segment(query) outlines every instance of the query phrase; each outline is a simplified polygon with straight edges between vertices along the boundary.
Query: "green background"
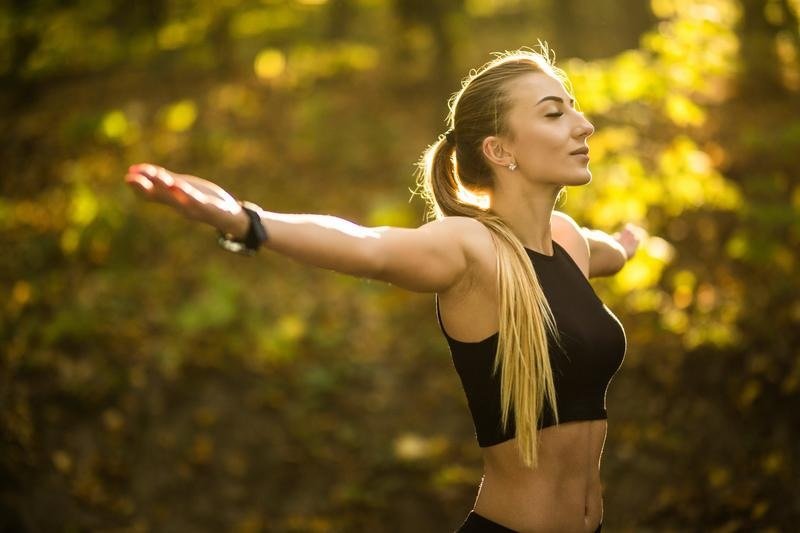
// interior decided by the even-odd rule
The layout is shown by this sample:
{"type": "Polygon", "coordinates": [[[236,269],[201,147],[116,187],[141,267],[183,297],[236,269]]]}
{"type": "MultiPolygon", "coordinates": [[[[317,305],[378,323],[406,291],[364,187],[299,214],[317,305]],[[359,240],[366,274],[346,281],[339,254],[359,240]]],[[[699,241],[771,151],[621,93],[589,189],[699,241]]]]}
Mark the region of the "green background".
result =
{"type": "Polygon", "coordinates": [[[627,328],[628,354],[608,393],[609,431],[601,468],[606,531],[795,532],[800,514],[800,277],[797,272],[800,240],[800,39],[797,0],[537,0],[327,0],[0,1],[0,530],[7,531],[441,532],[456,529],[474,502],[482,467],[466,402],[435,319],[433,297],[305,266],[269,252],[248,259],[217,248],[214,231],[137,198],[122,179],[130,163],[150,162],[215,181],[235,195],[272,211],[333,214],[363,225],[419,226],[425,207],[413,190],[415,161],[445,128],[446,102],[465,75],[500,51],[547,41],[570,76],[580,105],[598,129],[591,139],[593,182],[570,189],[560,208],[583,225],[612,232],[630,220],[651,232],[632,261],[615,277],[591,280],[594,288],[627,328]]]}

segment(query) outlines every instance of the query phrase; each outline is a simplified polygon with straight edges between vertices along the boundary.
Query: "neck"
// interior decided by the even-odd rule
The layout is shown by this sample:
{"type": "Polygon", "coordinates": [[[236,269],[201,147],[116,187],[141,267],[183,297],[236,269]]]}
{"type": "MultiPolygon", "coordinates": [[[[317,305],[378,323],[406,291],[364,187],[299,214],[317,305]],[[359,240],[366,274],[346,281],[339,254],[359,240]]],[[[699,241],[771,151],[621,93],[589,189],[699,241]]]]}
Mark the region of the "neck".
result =
{"type": "MultiPolygon", "coordinates": [[[[491,210],[503,219],[526,248],[548,255],[554,254],[552,243],[551,226],[551,218],[557,196],[562,187],[551,185],[534,187],[526,183],[510,188],[503,188],[498,180],[495,185],[491,201],[491,210]]],[[[522,179],[515,182],[520,183],[522,179]]]]}

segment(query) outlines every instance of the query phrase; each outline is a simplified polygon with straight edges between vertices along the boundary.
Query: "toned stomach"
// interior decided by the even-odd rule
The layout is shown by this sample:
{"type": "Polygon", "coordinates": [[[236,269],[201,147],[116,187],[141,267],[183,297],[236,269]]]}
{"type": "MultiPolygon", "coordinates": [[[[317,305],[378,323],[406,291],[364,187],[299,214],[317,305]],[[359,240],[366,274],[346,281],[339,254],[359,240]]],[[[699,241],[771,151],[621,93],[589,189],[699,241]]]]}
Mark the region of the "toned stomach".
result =
{"type": "Polygon", "coordinates": [[[484,474],[475,505],[475,512],[520,533],[571,532],[594,532],[603,519],[602,490],[599,474],[601,457],[607,430],[607,420],[593,420],[564,423],[539,430],[538,466],[535,470],[524,466],[517,451],[515,439],[482,449],[484,462],[484,474]]]}

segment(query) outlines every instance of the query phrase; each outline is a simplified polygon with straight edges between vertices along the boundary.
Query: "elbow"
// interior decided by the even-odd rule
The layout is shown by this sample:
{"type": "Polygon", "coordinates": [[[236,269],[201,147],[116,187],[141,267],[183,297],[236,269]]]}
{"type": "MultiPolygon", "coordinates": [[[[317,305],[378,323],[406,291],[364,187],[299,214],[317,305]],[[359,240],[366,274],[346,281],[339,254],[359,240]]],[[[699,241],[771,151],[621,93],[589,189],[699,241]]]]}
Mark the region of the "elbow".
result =
{"type": "Polygon", "coordinates": [[[611,257],[610,261],[612,264],[611,269],[613,270],[612,274],[618,273],[626,265],[628,258],[625,249],[619,243],[615,242],[613,248],[610,252],[611,257]]]}
{"type": "Polygon", "coordinates": [[[363,278],[384,282],[388,282],[386,272],[386,268],[378,261],[374,258],[369,258],[359,276],[363,278]]]}
{"type": "Polygon", "coordinates": [[[386,261],[380,252],[379,239],[366,238],[361,248],[360,258],[357,262],[357,271],[352,274],[358,277],[380,281],[386,281],[387,269],[386,261]]]}

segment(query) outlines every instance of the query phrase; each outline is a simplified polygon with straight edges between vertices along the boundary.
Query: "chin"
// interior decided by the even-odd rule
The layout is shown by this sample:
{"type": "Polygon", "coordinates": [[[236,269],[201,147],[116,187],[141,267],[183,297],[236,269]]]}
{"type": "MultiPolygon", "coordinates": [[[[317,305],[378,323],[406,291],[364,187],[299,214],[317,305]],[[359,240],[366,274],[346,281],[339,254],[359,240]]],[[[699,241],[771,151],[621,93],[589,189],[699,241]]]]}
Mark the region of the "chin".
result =
{"type": "Polygon", "coordinates": [[[562,183],[566,186],[580,186],[588,184],[592,181],[592,173],[588,171],[580,176],[572,177],[569,179],[565,179],[562,183]]]}

